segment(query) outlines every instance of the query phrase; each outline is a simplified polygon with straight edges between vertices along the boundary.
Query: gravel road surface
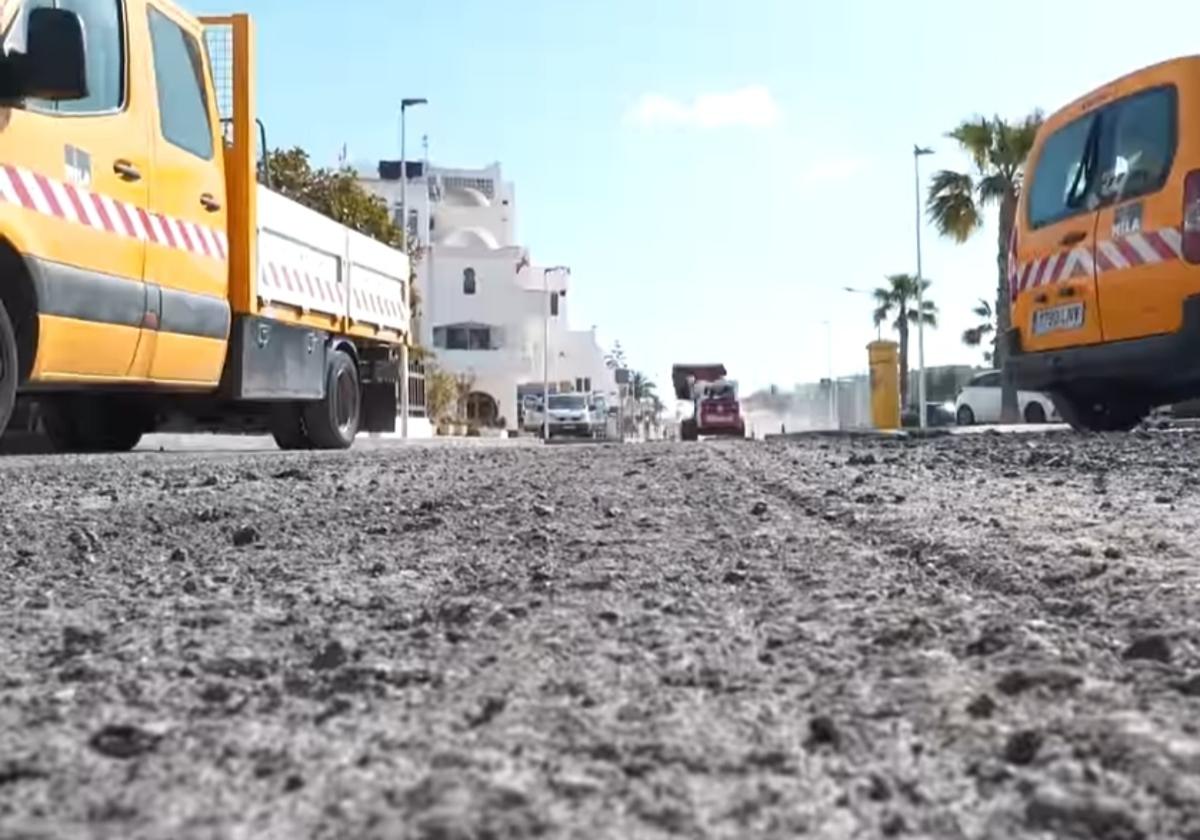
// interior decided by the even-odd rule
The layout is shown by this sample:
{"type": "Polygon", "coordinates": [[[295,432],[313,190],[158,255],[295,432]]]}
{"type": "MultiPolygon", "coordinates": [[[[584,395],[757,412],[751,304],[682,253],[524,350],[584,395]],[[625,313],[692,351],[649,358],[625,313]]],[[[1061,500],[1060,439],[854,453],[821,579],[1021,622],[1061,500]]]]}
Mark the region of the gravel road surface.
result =
{"type": "Polygon", "coordinates": [[[870,440],[532,448],[405,448],[341,454],[201,454],[0,460],[0,839],[30,839],[694,837],[1200,838],[1200,638],[1196,524],[1200,517],[1200,434],[1150,433],[1109,438],[978,435],[915,442],[870,440]]]}

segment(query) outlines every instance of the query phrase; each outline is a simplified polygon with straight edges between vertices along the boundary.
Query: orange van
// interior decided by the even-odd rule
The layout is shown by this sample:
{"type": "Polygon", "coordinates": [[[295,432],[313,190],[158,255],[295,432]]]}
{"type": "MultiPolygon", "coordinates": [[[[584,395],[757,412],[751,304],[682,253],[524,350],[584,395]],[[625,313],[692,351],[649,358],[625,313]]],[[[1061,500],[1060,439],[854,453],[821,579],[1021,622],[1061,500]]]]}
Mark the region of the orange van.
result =
{"type": "Polygon", "coordinates": [[[1115,431],[1133,429],[1155,406],[1200,396],[1200,56],[1177,59],[1142,69],[1087,94],[1051,116],[1041,128],[1027,166],[1008,261],[1013,327],[1005,338],[1011,370],[1019,389],[1049,392],[1063,418],[1078,430],[1115,431]]]}

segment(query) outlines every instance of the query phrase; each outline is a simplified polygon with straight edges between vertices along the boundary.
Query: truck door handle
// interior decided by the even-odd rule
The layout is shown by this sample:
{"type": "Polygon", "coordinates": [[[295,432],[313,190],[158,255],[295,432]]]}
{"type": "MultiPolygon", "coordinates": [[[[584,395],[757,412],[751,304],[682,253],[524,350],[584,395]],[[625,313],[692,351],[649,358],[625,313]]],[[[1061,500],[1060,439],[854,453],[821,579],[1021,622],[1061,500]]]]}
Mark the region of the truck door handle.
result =
{"type": "Polygon", "coordinates": [[[1035,297],[1035,302],[1039,304],[1043,304],[1048,302],[1049,298],[1046,294],[1042,293],[1035,297]]]}
{"type": "Polygon", "coordinates": [[[205,193],[200,196],[200,202],[207,211],[212,212],[218,211],[221,207],[220,202],[213,196],[209,193],[205,193]]]}
{"type": "Polygon", "coordinates": [[[1060,240],[1060,244],[1064,246],[1071,246],[1085,239],[1087,235],[1085,231],[1073,231],[1064,235],[1060,240]]]}
{"type": "Polygon", "coordinates": [[[129,161],[122,159],[118,159],[113,164],[113,172],[126,181],[134,182],[141,180],[141,175],[137,168],[129,161]]]}
{"type": "Polygon", "coordinates": [[[1058,293],[1060,297],[1073,297],[1078,292],[1074,286],[1064,286],[1060,288],[1058,293]]]}

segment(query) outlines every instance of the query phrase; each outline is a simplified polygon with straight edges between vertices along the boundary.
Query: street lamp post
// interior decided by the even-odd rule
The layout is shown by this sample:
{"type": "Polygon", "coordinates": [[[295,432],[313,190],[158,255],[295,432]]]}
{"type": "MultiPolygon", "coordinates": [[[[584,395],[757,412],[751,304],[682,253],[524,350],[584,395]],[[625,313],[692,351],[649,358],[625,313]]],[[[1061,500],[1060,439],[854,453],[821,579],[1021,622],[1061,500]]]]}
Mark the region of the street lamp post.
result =
{"type": "Polygon", "coordinates": [[[922,209],[920,166],[920,157],[933,154],[933,150],[913,144],[915,185],[917,272],[916,271],[918,327],[918,406],[919,428],[923,430],[927,428],[926,391],[926,378],[924,352],[924,321],[922,256],[921,243],[922,209]]]}
{"type": "Polygon", "coordinates": [[[543,274],[544,307],[543,318],[543,404],[542,408],[543,418],[543,441],[548,443],[550,439],[549,430],[549,323],[551,315],[549,278],[552,273],[564,273],[569,276],[570,268],[566,266],[554,266],[544,269],[543,274]]]}
{"type": "MultiPolygon", "coordinates": [[[[409,228],[407,221],[406,195],[407,191],[406,135],[406,112],[409,107],[425,104],[427,100],[420,98],[406,98],[401,101],[400,147],[401,155],[401,184],[400,211],[402,238],[406,255],[410,252],[408,245],[409,228]]],[[[405,303],[409,310],[409,341],[402,345],[400,351],[400,406],[401,438],[408,439],[408,432],[410,407],[409,390],[410,385],[409,368],[409,344],[411,340],[412,319],[411,304],[411,289],[406,285],[405,303]]],[[[410,275],[406,283],[411,284],[411,268],[410,275]]]]}
{"type": "Polygon", "coordinates": [[[407,190],[406,137],[406,112],[409,107],[427,104],[427,100],[423,98],[404,98],[401,102],[401,128],[400,132],[401,158],[400,166],[401,172],[400,219],[403,232],[406,252],[409,229],[406,204],[407,190]]]}

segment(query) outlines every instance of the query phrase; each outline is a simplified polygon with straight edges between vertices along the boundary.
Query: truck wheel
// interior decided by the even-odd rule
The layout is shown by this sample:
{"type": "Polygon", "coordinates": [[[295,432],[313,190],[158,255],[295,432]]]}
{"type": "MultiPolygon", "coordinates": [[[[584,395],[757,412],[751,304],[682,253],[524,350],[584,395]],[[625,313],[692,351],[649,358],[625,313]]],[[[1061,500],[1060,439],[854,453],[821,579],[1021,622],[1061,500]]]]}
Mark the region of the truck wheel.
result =
{"type": "Polygon", "coordinates": [[[361,391],[357,369],[354,362],[348,354],[340,350],[329,353],[325,399],[305,405],[303,416],[308,438],[312,445],[319,449],[347,449],[352,445],[359,428],[361,416],[361,391]]]}
{"type": "Polygon", "coordinates": [[[116,398],[99,396],[70,396],[46,400],[40,403],[42,421],[45,432],[55,451],[65,453],[108,453],[127,452],[135,448],[145,433],[152,429],[153,419],[144,408],[116,398]]]}
{"type": "Polygon", "coordinates": [[[1115,399],[1105,400],[1060,392],[1051,396],[1059,415],[1077,432],[1126,432],[1136,428],[1149,413],[1149,405],[1135,398],[1118,394],[1115,399]]]}
{"type": "Polygon", "coordinates": [[[288,451],[308,449],[312,446],[307,434],[304,424],[303,413],[299,405],[292,403],[287,403],[272,407],[269,423],[270,431],[278,447],[282,450],[288,451]]]}
{"type": "Polygon", "coordinates": [[[681,422],[680,432],[682,441],[694,441],[698,440],[698,429],[694,420],[685,420],[681,422]]]}
{"type": "Polygon", "coordinates": [[[3,303],[0,303],[0,436],[5,431],[12,416],[15,404],[19,368],[15,333],[3,303]]]}

